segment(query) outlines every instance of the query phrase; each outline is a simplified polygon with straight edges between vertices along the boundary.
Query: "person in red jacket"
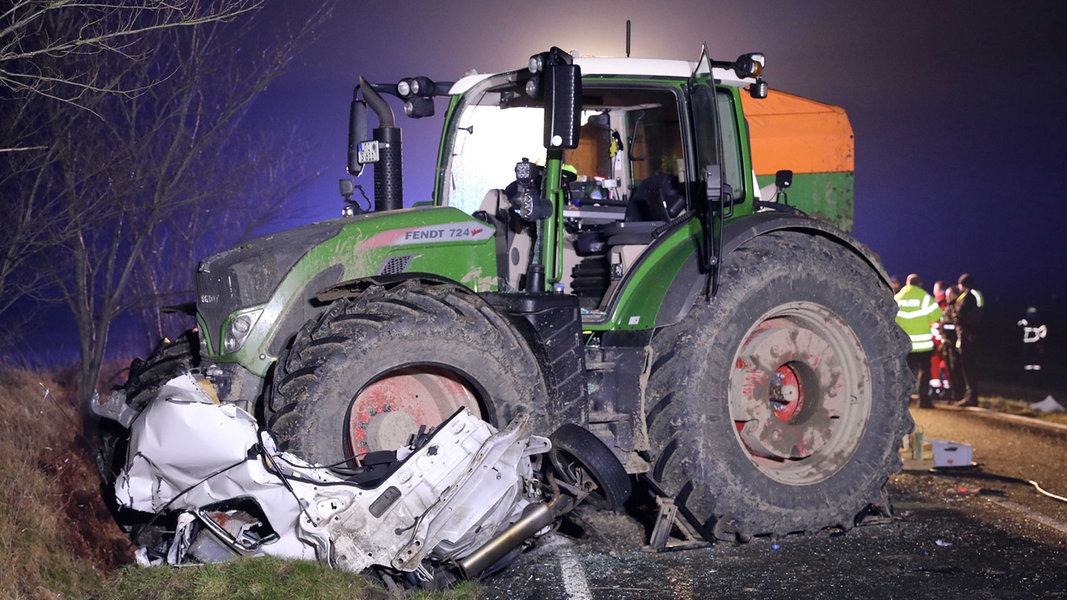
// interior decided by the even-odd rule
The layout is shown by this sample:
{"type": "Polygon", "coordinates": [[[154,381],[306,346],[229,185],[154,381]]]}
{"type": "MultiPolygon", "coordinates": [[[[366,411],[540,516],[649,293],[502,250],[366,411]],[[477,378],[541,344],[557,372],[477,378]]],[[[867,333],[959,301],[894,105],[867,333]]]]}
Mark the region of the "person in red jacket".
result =
{"type": "MultiPolygon", "coordinates": [[[[951,385],[950,370],[943,360],[941,347],[944,343],[944,334],[940,321],[934,325],[932,330],[934,345],[933,355],[931,359],[931,395],[941,398],[949,398],[952,392],[951,385]]],[[[935,301],[944,313],[948,303],[946,299],[946,293],[950,287],[946,281],[938,280],[933,283],[932,294],[935,301]]]]}

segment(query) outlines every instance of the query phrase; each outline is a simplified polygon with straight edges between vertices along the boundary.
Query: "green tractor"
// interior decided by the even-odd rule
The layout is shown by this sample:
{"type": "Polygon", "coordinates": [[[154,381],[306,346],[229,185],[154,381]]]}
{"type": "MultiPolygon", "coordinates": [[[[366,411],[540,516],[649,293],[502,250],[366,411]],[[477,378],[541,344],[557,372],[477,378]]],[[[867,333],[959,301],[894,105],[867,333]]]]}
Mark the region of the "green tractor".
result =
{"type": "Polygon", "coordinates": [[[503,73],[470,75],[450,84],[415,76],[390,85],[359,81],[352,104],[349,172],[374,164],[374,210],[366,212],[351,197],[358,188],[342,180],[346,216],[258,238],[202,260],[196,271],[196,330],[133,365],[119,408],[111,405],[103,464],[122,442],[121,427],[176,370],[193,368],[211,383],[219,399],[253,413],[286,450],[316,464],[345,464],[377,450],[399,447],[422,427],[434,427],[463,407],[498,427],[522,411],[561,446],[586,444],[575,429],[590,431],[609,448],[629,476],[599,476],[595,464],[574,467],[603,508],[619,509],[637,475],[706,539],[736,539],[850,527],[872,507],[888,510],[885,482],[901,466],[897,447],[912,425],[908,410],[907,339],[896,325],[888,278],[874,255],[845,231],[852,221],[851,130],[833,151],[846,156],[847,167],[819,167],[801,148],[794,171],[761,167],[755,139],[780,122],[764,113],[751,124],[745,114],[774,99],[762,77],[763,55],[746,54],[733,61],[712,61],[704,50],[697,61],[577,58],[555,48],[531,57],[528,67],[503,73]],[[403,209],[400,130],[386,96],[399,97],[409,118],[432,116],[438,97],[448,98],[432,200],[403,209]],[[371,112],[378,124],[368,133],[371,112]]]}

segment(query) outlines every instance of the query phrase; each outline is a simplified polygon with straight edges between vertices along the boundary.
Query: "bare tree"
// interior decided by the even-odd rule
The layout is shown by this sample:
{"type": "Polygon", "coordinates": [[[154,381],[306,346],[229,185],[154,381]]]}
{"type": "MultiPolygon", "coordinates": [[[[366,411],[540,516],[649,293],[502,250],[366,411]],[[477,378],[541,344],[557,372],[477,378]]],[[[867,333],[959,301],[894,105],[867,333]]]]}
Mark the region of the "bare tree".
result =
{"type": "MultiPolygon", "coordinates": [[[[278,178],[260,178],[266,142],[241,136],[239,124],[256,96],[283,72],[327,13],[325,8],[312,12],[305,20],[279,31],[260,23],[261,15],[253,12],[230,24],[216,19],[196,27],[162,27],[138,33],[139,60],[129,60],[125,53],[110,50],[74,61],[74,71],[103,89],[137,90],[136,94],[93,93],[77,97],[78,109],[71,109],[71,98],[41,99],[48,107],[35,112],[33,136],[27,138],[27,146],[47,146],[54,159],[47,161],[38,177],[48,189],[42,200],[58,218],[49,231],[49,261],[60,270],[53,287],[72,313],[78,330],[80,358],[77,388],[80,401],[91,399],[106,349],[111,324],[117,315],[143,302],[144,296],[131,288],[135,282],[143,284],[170,259],[158,252],[177,231],[205,230],[202,220],[236,211],[254,215],[257,208],[246,204],[248,194],[262,192],[253,182],[277,183],[278,178]],[[266,30],[277,34],[268,44],[262,39],[266,30]]],[[[223,231],[217,241],[230,242],[244,231],[223,231]]],[[[284,187],[268,190],[278,199],[284,187]]]]}
{"type": "Polygon", "coordinates": [[[31,312],[26,307],[49,299],[56,278],[54,248],[63,238],[65,229],[52,167],[62,154],[54,143],[72,123],[64,124],[65,107],[86,107],[102,95],[137,96],[155,83],[174,75],[176,71],[155,71],[151,77],[116,78],[119,64],[131,67],[146,62],[152,51],[155,33],[243,19],[260,6],[263,0],[59,0],[14,0],[0,10],[0,190],[5,216],[0,221],[0,316],[0,351],[10,344],[31,312]]]}
{"type": "MultiPolygon", "coordinates": [[[[48,174],[60,157],[56,148],[45,145],[32,151],[0,153],[0,197],[3,201],[3,216],[0,220],[0,316],[0,351],[12,347],[33,315],[33,307],[54,298],[54,283],[57,277],[54,261],[49,256],[62,238],[65,225],[55,191],[55,180],[48,174]]],[[[25,103],[14,103],[0,98],[0,139],[9,140],[40,138],[42,123],[36,107],[25,103]]]]}
{"type": "MultiPolygon", "coordinates": [[[[0,86],[16,94],[31,97],[46,97],[79,105],[88,95],[102,92],[135,95],[152,84],[153,80],[144,80],[118,85],[109,72],[94,68],[84,59],[139,62],[146,59],[152,49],[151,43],[145,43],[152,33],[171,28],[189,28],[231,20],[256,10],[263,0],[119,0],[108,2],[93,0],[15,0],[10,6],[0,12],[0,86]]],[[[33,149],[33,147],[8,147],[8,151],[33,149]]],[[[165,78],[170,74],[162,71],[156,77],[165,78]]]]}
{"type": "Polygon", "coordinates": [[[198,260],[211,252],[248,238],[293,212],[295,194],[321,171],[306,163],[309,145],[295,129],[272,129],[272,140],[244,137],[234,140],[233,146],[239,149],[231,154],[241,157],[244,166],[241,170],[227,169],[219,174],[221,180],[211,185],[216,189],[217,202],[192,204],[182,211],[172,211],[158,227],[152,245],[145,253],[135,271],[130,299],[141,323],[145,349],[151,349],[161,338],[172,338],[194,325],[191,318],[178,309],[187,307],[194,300],[193,273],[198,260]]]}

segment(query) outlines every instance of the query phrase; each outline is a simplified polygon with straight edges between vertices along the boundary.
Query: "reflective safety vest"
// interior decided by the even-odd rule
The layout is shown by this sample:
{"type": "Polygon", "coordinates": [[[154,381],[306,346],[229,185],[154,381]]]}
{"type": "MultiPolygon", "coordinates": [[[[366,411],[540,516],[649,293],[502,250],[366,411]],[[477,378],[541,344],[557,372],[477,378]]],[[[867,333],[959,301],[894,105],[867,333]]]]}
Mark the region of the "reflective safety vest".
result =
{"type": "Polygon", "coordinates": [[[1017,325],[1023,327],[1023,342],[1028,344],[1031,343],[1036,343],[1047,337],[1047,326],[1044,324],[1040,324],[1036,323],[1032,324],[1025,318],[1017,322],[1017,325]]]}
{"type": "Polygon", "coordinates": [[[973,288],[968,290],[970,294],[972,294],[975,299],[977,307],[980,309],[984,307],[984,297],[982,293],[978,290],[973,288]]]}
{"type": "Polygon", "coordinates": [[[934,350],[933,334],[931,330],[941,318],[942,310],[932,296],[918,286],[906,285],[894,296],[898,306],[896,320],[899,326],[909,335],[912,342],[912,352],[925,352],[934,350]]]}

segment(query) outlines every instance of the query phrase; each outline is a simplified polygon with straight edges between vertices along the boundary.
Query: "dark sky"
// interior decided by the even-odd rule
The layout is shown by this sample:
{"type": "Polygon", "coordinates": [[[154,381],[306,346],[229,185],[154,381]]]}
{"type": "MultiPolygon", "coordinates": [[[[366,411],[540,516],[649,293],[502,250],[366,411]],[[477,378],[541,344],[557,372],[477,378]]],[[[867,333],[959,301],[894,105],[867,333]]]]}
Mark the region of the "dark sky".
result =
{"type": "MultiPolygon", "coordinates": [[[[1064,297],[1065,279],[1052,269],[1065,254],[1059,234],[1059,180],[1066,130],[1057,81],[1064,71],[1066,22],[1060,5],[1049,2],[992,3],[933,1],[855,2],[851,1],[553,2],[524,3],[476,0],[459,3],[414,2],[342,2],[316,44],[298,59],[294,72],[270,90],[259,109],[298,120],[318,146],[326,173],[306,194],[312,210],[296,219],[317,220],[335,216],[340,207],[335,180],[343,176],[347,106],[358,74],[380,82],[418,74],[452,81],[471,68],[487,73],[522,66],[529,55],[555,45],[587,55],[624,56],[626,20],[632,19],[632,56],[695,59],[704,40],[715,58],[728,59],[753,50],[767,53],[766,78],[773,87],[846,108],[856,135],[856,236],[880,254],[891,274],[919,273],[927,282],[971,272],[992,301],[1012,310],[1032,304],[1051,311],[1064,297]]],[[[406,202],[429,199],[440,119],[415,122],[404,118],[406,202]]],[[[283,16],[297,4],[278,2],[269,8],[283,16]]]]}

